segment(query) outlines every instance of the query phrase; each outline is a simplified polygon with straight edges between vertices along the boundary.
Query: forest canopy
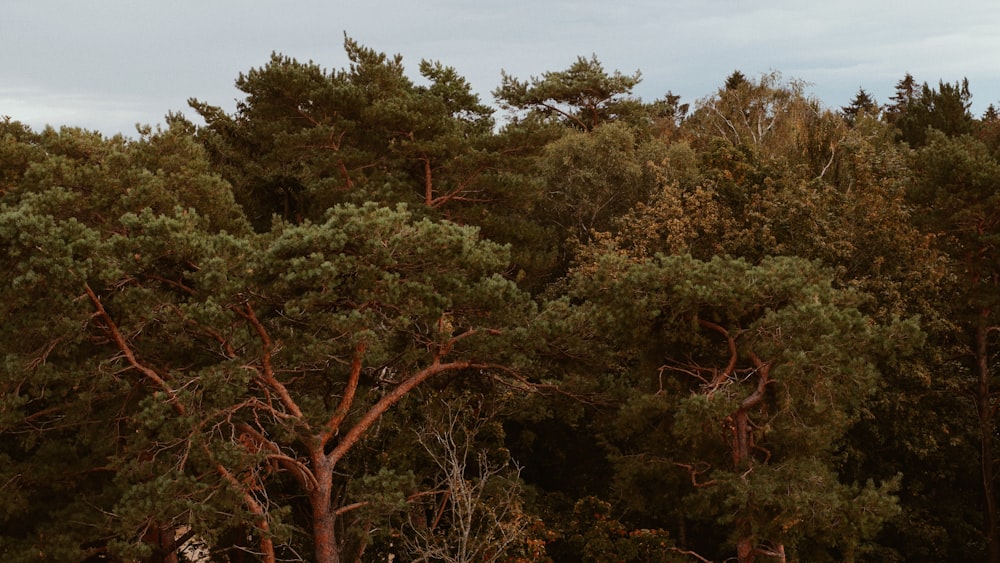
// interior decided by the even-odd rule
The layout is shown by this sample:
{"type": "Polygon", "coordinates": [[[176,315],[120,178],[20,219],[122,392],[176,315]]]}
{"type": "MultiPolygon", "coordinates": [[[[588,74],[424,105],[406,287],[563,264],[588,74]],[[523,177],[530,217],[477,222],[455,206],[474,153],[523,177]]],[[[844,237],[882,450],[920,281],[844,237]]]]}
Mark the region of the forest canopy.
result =
{"type": "Polygon", "coordinates": [[[735,70],[713,93],[690,103],[671,93],[647,102],[632,93],[642,75],[606,69],[595,55],[533,78],[502,75],[493,100],[482,100],[454,67],[422,60],[413,79],[399,57],[344,39],[349,65],[334,70],[278,54],[235,78],[242,96],[234,112],[191,98],[197,121],[177,111],[130,139],[66,126],[36,131],[8,116],[0,120],[0,548],[4,561],[382,561],[547,562],[1000,561],[997,431],[1000,318],[1000,116],[994,106],[974,117],[969,81],[928,83],[905,73],[890,100],[878,101],[863,89],[843,108],[825,108],[802,83],[774,72],[752,77],[735,70]]]}

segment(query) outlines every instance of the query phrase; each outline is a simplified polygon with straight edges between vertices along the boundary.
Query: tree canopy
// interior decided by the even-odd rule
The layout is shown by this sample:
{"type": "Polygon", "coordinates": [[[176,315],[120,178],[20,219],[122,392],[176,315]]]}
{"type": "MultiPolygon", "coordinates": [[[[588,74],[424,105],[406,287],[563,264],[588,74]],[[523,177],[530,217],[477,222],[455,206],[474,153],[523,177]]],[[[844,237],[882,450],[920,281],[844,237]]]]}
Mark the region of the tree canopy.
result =
{"type": "Polygon", "coordinates": [[[1000,127],[995,108],[973,117],[969,81],[922,83],[907,73],[884,106],[863,88],[840,109],[828,109],[795,79],[733,71],[715,92],[691,104],[672,94],[647,102],[634,95],[642,74],[606,70],[596,55],[526,80],[502,72],[493,105],[482,100],[456,68],[425,59],[409,71],[401,55],[386,55],[345,36],[346,68],[331,69],[278,54],[235,78],[242,96],[232,114],[204,100],[188,101],[199,121],[171,111],[162,126],[112,138],[70,126],[35,131],[9,117],[0,121],[0,551],[4,561],[367,561],[542,562],[1000,561],[997,433],[1000,127]]]}

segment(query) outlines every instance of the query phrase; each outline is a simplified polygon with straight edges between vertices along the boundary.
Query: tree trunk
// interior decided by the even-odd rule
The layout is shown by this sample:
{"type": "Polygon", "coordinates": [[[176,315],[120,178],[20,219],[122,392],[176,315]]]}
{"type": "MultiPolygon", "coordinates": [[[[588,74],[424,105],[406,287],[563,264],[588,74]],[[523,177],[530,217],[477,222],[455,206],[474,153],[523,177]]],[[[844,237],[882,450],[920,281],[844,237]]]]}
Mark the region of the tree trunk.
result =
{"type": "Polygon", "coordinates": [[[175,541],[175,530],[170,527],[161,527],[153,524],[143,537],[143,541],[153,547],[153,554],[148,561],[151,563],[178,563],[175,541]]]}
{"type": "Polygon", "coordinates": [[[310,493],[309,498],[312,510],[313,522],[313,537],[316,563],[341,563],[336,538],[336,515],[332,505],[333,479],[333,466],[321,450],[313,451],[311,455],[316,479],[315,487],[310,493]]]}
{"type": "MultiPolygon", "coordinates": [[[[733,427],[733,435],[731,439],[731,449],[735,470],[752,469],[753,465],[752,451],[754,447],[753,429],[750,423],[749,416],[750,411],[759,407],[763,400],[766,388],[770,381],[770,373],[771,363],[761,361],[755,354],[751,353],[752,360],[758,374],[757,386],[751,394],[744,398],[736,412],[731,415],[733,427]]],[[[759,552],[755,541],[751,534],[752,527],[749,521],[744,520],[738,525],[745,530],[737,544],[737,563],[753,563],[756,556],[759,552]]]]}
{"type": "Polygon", "coordinates": [[[981,456],[981,472],[984,514],[984,532],[987,542],[989,563],[1000,563],[1000,532],[998,528],[994,479],[995,474],[993,444],[995,427],[991,394],[988,337],[989,328],[987,322],[990,310],[982,310],[975,329],[975,357],[978,382],[975,395],[977,414],[979,421],[981,456]]]}
{"type": "Polygon", "coordinates": [[[314,521],[313,525],[314,533],[315,559],[316,563],[340,563],[340,555],[337,547],[335,527],[335,516],[329,507],[330,503],[327,501],[325,510],[318,506],[314,506],[313,513],[314,521]]]}
{"type": "Polygon", "coordinates": [[[738,563],[753,563],[755,556],[755,551],[753,543],[749,537],[741,538],[737,545],[737,557],[738,563]]]}

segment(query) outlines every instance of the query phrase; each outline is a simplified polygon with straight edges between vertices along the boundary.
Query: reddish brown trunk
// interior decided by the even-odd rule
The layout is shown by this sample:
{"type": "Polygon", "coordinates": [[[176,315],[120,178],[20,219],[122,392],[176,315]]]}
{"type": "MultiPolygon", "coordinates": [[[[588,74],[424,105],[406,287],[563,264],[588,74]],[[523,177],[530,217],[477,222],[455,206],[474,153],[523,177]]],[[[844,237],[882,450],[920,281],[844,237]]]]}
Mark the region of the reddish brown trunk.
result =
{"type": "Polygon", "coordinates": [[[755,556],[755,551],[753,543],[750,538],[742,538],[737,545],[737,557],[738,563],[753,563],[755,556]]]}
{"type": "Polygon", "coordinates": [[[171,528],[163,528],[153,525],[146,533],[143,537],[143,541],[153,547],[153,554],[148,561],[151,563],[178,563],[178,559],[176,554],[175,537],[175,531],[171,528]]]}
{"type": "Polygon", "coordinates": [[[335,528],[335,520],[333,512],[329,508],[329,502],[327,502],[325,511],[321,506],[313,506],[313,513],[314,521],[313,525],[314,533],[315,561],[318,563],[339,563],[340,559],[337,547],[335,528]]]}
{"type": "Polygon", "coordinates": [[[424,163],[425,203],[428,207],[432,207],[434,198],[433,196],[434,192],[433,187],[433,177],[431,163],[428,157],[424,156],[422,159],[424,163]]]}
{"type": "Polygon", "coordinates": [[[310,493],[309,498],[312,510],[313,522],[313,538],[316,563],[340,563],[340,557],[337,544],[335,522],[335,512],[332,505],[333,479],[333,464],[327,459],[322,450],[312,451],[312,460],[316,479],[315,487],[310,493]]]}
{"type": "Polygon", "coordinates": [[[731,417],[733,425],[733,434],[731,446],[734,468],[740,469],[751,462],[751,452],[754,447],[753,429],[751,427],[749,419],[749,412],[759,406],[763,400],[767,385],[770,383],[769,373],[771,364],[763,362],[753,354],[754,365],[758,373],[758,383],[753,393],[744,398],[736,412],[731,417]]]}
{"type": "Polygon", "coordinates": [[[353,190],[354,184],[349,172],[344,162],[341,160],[339,163],[339,168],[341,174],[345,180],[346,188],[349,190],[353,190]]]}
{"type": "MultiPolygon", "coordinates": [[[[755,354],[750,354],[758,377],[757,385],[753,392],[742,400],[736,412],[731,415],[733,427],[733,435],[731,441],[732,456],[735,469],[741,470],[745,469],[749,472],[753,467],[752,453],[755,446],[753,432],[749,416],[750,411],[756,409],[763,401],[767,386],[770,382],[770,364],[759,359],[755,354]]],[[[737,543],[737,563],[753,563],[757,555],[762,553],[757,547],[756,540],[752,536],[750,523],[744,520],[738,520],[737,524],[742,530],[742,536],[737,543]]]]}
{"type": "Polygon", "coordinates": [[[975,398],[980,431],[981,463],[981,472],[984,514],[984,531],[987,541],[989,563],[1000,563],[1000,531],[998,527],[996,507],[996,496],[994,482],[995,470],[993,452],[993,439],[995,428],[991,395],[988,338],[989,327],[987,322],[990,310],[983,310],[978,320],[974,337],[975,341],[975,356],[978,381],[975,398]]]}

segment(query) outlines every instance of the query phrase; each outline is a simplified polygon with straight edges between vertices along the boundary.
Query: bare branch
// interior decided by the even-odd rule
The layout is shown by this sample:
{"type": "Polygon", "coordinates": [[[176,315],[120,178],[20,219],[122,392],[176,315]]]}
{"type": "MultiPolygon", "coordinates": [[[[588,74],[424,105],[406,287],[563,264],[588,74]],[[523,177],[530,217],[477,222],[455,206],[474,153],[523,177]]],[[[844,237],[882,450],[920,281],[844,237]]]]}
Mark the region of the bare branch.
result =
{"type": "Polygon", "coordinates": [[[713,486],[718,484],[718,480],[710,480],[702,482],[698,482],[698,476],[712,469],[708,463],[688,464],[677,462],[673,462],[674,465],[681,467],[687,470],[691,479],[692,485],[697,488],[701,488],[713,486]]]}
{"type": "Polygon", "coordinates": [[[668,550],[685,555],[687,555],[695,558],[700,561],[704,563],[713,563],[712,561],[692,551],[681,549],[676,547],[672,547],[668,550]]]}
{"type": "Polygon", "coordinates": [[[338,508],[334,511],[334,515],[338,517],[345,513],[361,508],[370,504],[367,500],[346,505],[338,508]]]}

